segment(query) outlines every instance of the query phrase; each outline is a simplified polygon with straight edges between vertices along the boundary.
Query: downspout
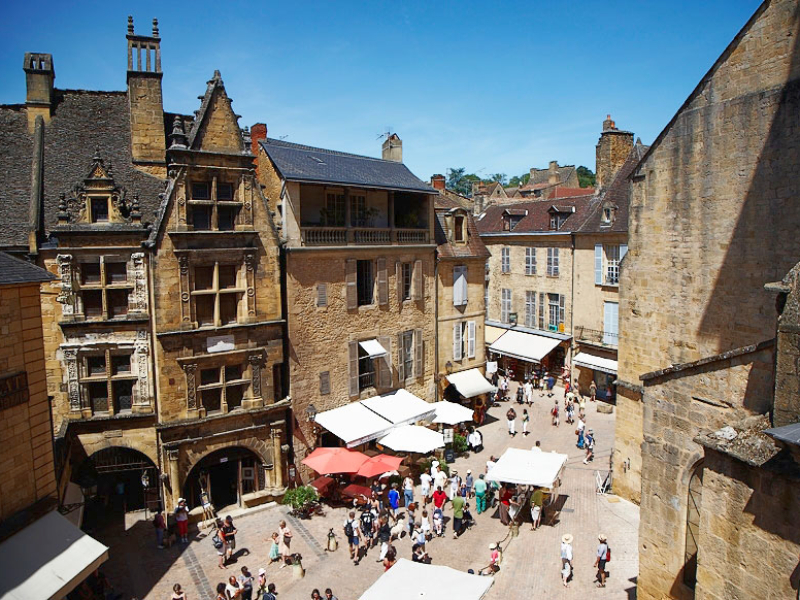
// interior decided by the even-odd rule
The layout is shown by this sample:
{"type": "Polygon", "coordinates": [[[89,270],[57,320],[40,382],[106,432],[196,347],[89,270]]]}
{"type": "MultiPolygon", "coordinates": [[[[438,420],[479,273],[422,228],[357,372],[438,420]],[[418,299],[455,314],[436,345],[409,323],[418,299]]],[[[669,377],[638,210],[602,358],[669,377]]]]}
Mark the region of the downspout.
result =
{"type": "Polygon", "coordinates": [[[434,341],[435,363],[435,373],[434,377],[435,389],[435,401],[439,401],[439,334],[440,336],[439,326],[439,262],[437,254],[437,249],[434,249],[434,283],[435,289],[434,298],[435,330],[434,341]]]}

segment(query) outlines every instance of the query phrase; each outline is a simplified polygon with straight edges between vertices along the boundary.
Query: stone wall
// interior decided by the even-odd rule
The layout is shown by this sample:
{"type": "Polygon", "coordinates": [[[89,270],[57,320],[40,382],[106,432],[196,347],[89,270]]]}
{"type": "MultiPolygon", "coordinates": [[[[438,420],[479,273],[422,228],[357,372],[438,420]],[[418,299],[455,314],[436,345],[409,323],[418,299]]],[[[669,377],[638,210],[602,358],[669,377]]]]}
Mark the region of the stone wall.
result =
{"type": "MultiPolygon", "coordinates": [[[[640,470],[633,449],[617,443],[615,453],[615,491],[620,494],[626,491],[635,492],[633,486],[617,488],[621,461],[631,458],[633,472],[645,474],[641,486],[641,516],[639,539],[639,574],[637,593],[639,599],[685,598],[684,592],[674,592],[673,585],[684,564],[686,510],[689,479],[693,468],[703,457],[703,447],[693,440],[702,431],[715,431],[727,425],[742,423],[768,410],[771,396],[773,348],[769,347],[726,359],[722,359],[645,380],[642,410],[643,438],[640,470]]],[[[617,419],[623,419],[622,428],[634,429],[637,402],[627,399],[618,403],[617,419]]],[[[630,444],[636,439],[631,435],[625,441],[630,444]]]]}
{"type": "Polygon", "coordinates": [[[128,74],[128,96],[130,107],[131,139],[133,161],[138,161],[163,163],[165,159],[165,136],[161,81],[161,74],[146,73],[148,74],[128,74]]]}
{"type": "Polygon", "coordinates": [[[797,465],[788,464],[781,475],[767,465],[761,468],[752,467],[726,454],[708,450],[704,466],[696,597],[700,600],[726,600],[733,598],[789,599],[797,597],[800,547],[800,523],[796,517],[800,508],[800,483],[797,465]]]}
{"type": "MultiPolygon", "coordinates": [[[[766,282],[779,280],[795,264],[800,253],[800,213],[796,208],[800,187],[796,174],[800,166],[796,117],[800,109],[800,62],[797,3],[790,0],[778,0],[764,3],[651,148],[633,179],[629,227],[629,248],[621,274],[619,379],[637,386],[641,374],[773,338],[777,319],[770,295],[762,289],[766,282]]],[[[633,453],[637,432],[617,429],[615,448],[620,453],[633,453]]],[[[624,487],[635,491],[639,483],[633,478],[624,487]]],[[[618,423],[632,422],[618,412],[618,423]]]]}
{"type": "Polygon", "coordinates": [[[27,379],[28,401],[0,410],[0,522],[36,501],[55,496],[56,491],[52,447],[52,433],[46,381],[42,334],[39,283],[16,286],[0,286],[0,336],[4,342],[0,346],[0,376],[25,371],[27,379]]]}
{"type": "Polygon", "coordinates": [[[616,174],[625,162],[633,146],[633,133],[624,131],[608,130],[601,133],[600,139],[596,147],[596,185],[598,189],[610,186],[616,174]]]}

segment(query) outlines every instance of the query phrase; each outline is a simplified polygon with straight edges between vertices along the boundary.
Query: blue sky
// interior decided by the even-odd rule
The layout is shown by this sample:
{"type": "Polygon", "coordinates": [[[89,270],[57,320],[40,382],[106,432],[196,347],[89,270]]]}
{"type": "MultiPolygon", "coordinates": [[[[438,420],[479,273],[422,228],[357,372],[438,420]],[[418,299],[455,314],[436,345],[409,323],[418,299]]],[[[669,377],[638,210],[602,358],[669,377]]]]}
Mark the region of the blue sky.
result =
{"type": "Polygon", "coordinates": [[[153,16],[161,25],[164,110],[191,113],[215,68],[220,70],[242,126],[262,121],[267,123],[271,137],[369,155],[380,154],[380,134],[390,128],[404,140],[404,162],[422,179],[451,167],[466,167],[467,172],[521,174],[533,166],[546,167],[549,160],[594,167],[594,150],[605,114],[610,113],[620,128],[633,131],[646,143],[652,142],[720,54],[761,3],[755,0],[662,1],[416,2],[237,2],[44,2],[33,5],[21,2],[5,5],[0,30],[0,103],[24,103],[23,53],[28,51],[53,53],[59,88],[117,90],[125,89],[127,14],[134,15],[137,33],[149,33],[153,16]]]}

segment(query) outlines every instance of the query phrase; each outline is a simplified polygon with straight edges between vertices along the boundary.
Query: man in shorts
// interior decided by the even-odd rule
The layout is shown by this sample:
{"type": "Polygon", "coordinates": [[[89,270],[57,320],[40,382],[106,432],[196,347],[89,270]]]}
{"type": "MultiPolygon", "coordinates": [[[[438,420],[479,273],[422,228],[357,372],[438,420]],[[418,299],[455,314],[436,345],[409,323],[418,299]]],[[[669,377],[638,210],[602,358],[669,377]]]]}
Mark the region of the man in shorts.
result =
{"type": "Polygon", "coordinates": [[[350,511],[348,518],[344,523],[343,527],[344,533],[349,545],[350,557],[353,561],[355,565],[358,565],[361,557],[359,555],[360,529],[358,521],[356,520],[354,511],[350,511]]]}
{"type": "Polygon", "coordinates": [[[598,570],[595,579],[597,587],[605,587],[606,572],[605,568],[608,552],[607,538],[603,533],[598,536],[599,543],[596,554],[595,566],[598,570]]]}
{"type": "Polygon", "coordinates": [[[531,499],[531,517],[532,525],[531,530],[534,530],[538,528],[541,522],[544,495],[541,488],[537,488],[534,492],[531,499]]]}

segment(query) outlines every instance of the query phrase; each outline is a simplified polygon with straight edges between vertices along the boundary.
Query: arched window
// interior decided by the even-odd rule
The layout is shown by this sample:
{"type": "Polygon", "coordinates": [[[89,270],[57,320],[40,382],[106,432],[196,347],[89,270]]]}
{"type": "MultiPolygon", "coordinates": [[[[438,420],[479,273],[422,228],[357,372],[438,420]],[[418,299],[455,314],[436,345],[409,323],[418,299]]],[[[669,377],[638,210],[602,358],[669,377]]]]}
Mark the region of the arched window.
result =
{"type": "Polygon", "coordinates": [[[700,523],[700,510],[702,497],[703,475],[703,463],[699,462],[694,466],[689,483],[687,497],[685,546],[685,561],[683,575],[684,584],[694,590],[696,583],[698,547],[700,523]]]}

